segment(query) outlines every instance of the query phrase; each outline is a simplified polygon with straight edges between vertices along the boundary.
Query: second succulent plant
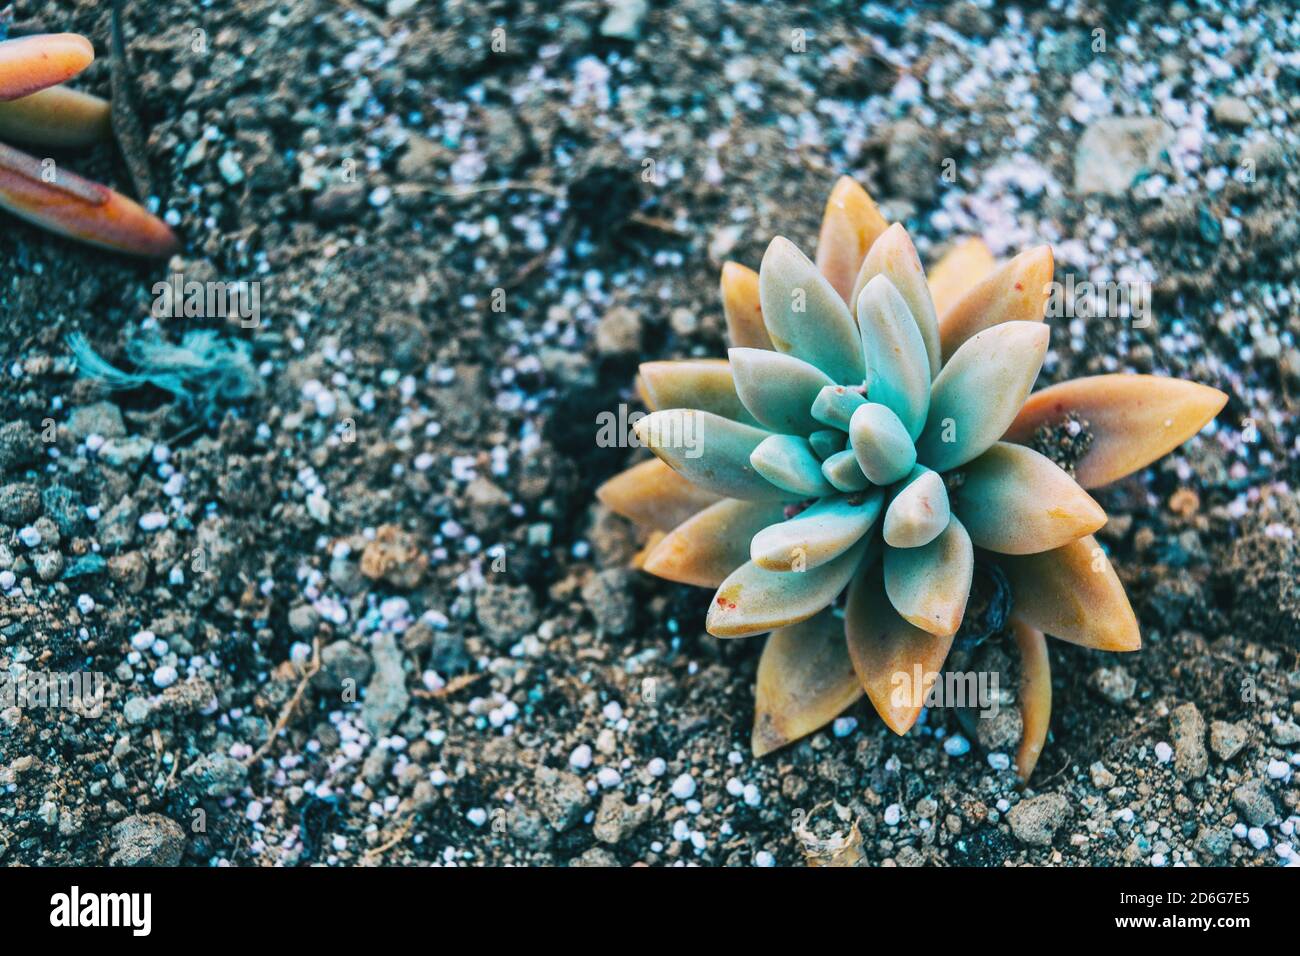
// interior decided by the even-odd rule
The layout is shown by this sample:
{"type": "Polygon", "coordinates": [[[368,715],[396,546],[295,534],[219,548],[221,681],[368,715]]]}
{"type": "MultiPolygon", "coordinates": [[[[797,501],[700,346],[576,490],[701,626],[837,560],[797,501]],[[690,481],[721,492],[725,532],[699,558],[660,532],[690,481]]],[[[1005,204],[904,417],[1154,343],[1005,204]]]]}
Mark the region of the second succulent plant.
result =
{"type": "MultiPolygon", "coordinates": [[[[178,249],[176,237],[167,225],[131,199],[107,187],[67,172],[49,159],[42,160],[0,142],[0,208],[41,227],[76,240],[118,252],[143,256],[167,256],[178,249]]],[[[0,38],[0,136],[36,145],[60,148],[87,145],[110,135],[109,106],[105,100],[60,85],[86,68],[94,59],[93,47],[86,38],[75,34],[44,34],[12,39],[0,38]]]]}

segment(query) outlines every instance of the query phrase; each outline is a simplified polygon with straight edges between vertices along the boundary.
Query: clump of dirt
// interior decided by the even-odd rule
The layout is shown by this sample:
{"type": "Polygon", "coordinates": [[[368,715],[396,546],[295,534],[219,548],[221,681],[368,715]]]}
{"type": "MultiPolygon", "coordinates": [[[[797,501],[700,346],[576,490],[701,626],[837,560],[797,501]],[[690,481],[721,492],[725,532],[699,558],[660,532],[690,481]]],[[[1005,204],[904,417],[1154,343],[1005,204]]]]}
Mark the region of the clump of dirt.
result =
{"type": "Polygon", "coordinates": [[[1294,650],[1300,645],[1300,504],[1294,492],[1282,491],[1263,495],[1257,505],[1244,519],[1218,580],[1219,588],[1228,600],[1234,626],[1246,637],[1294,650]]]}
{"type": "Polygon", "coordinates": [[[1069,412],[1061,421],[1040,427],[1032,436],[1031,447],[1051,460],[1073,478],[1077,463],[1085,456],[1095,439],[1087,421],[1074,412],[1069,412]]]}

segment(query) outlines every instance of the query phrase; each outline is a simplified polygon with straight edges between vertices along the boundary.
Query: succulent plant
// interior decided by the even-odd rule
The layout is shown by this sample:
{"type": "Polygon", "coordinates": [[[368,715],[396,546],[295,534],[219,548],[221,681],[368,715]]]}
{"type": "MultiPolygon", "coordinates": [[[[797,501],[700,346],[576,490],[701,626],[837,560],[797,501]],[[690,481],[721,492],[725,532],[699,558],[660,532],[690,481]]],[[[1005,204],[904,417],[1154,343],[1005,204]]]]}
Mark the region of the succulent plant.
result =
{"type": "Polygon", "coordinates": [[[641,365],[637,390],[652,412],[634,423],[635,435],[658,456],[615,476],[597,491],[604,504],[654,533],[637,562],[644,571],[672,581],[715,589],[705,627],[719,638],[769,634],[758,668],[752,751],[762,756],[825,725],[864,694],[894,733],[907,733],[922,710],[923,693],[896,694],[897,675],[923,674],[928,685],[942,669],[962,625],[977,567],[1009,586],[1012,610],[1007,624],[1020,655],[1023,736],[1015,766],[1027,780],[1047,737],[1051,688],[1045,635],[1103,651],[1137,651],[1139,626],[1121,583],[1094,534],[1108,519],[1088,491],[1141,469],[1196,434],[1225,405],[1226,395],[1208,386],[1148,375],[1111,374],[1071,380],[1031,393],[1048,349],[1049,327],[1042,321],[1053,275],[1052,251],[1041,245],[998,265],[981,240],[962,241],[926,275],[906,229],[886,222],[865,190],[846,176],[835,185],[825,209],[814,263],[782,236],[771,240],[757,273],[731,261],[722,269],[721,292],[731,345],[727,360],[654,361],[641,365]]]}
{"type": "MultiPolygon", "coordinates": [[[[0,26],[0,136],[38,145],[60,147],[84,146],[109,136],[110,106],[105,100],[60,85],[83,70],[94,60],[94,49],[87,38],[74,34],[45,34],[5,40],[0,26]]],[[[107,187],[82,178],[0,142],[0,208],[58,234],[118,252],[146,256],[167,256],[179,245],[170,228],[131,199],[107,187]]]]}

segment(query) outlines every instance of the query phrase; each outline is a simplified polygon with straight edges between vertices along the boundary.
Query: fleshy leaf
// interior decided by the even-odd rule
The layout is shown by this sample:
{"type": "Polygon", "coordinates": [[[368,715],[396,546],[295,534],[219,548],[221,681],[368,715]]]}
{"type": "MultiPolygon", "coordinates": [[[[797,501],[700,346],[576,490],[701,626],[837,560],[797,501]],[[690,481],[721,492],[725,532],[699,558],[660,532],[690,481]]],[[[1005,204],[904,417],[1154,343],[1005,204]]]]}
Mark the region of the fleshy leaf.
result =
{"type": "Polygon", "coordinates": [[[893,411],[879,403],[869,402],[858,408],[851,419],[849,433],[851,445],[861,469],[869,480],[878,485],[887,485],[899,480],[908,474],[916,462],[916,451],[904,425],[893,411]]]}
{"type": "Polygon", "coordinates": [[[107,139],[111,134],[111,106],[107,100],[60,84],[8,102],[0,101],[0,139],[56,148],[78,148],[107,139]]]}
{"type": "Polygon", "coordinates": [[[988,276],[996,266],[996,260],[986,244],[980,238],[969,238],[958,243],[948,250],[929,271],[929,285],[936,313],[941,319],[963,295],[988,276]]]}
{"type": "Polygon", "coordinates": [[[963,480],[953,493],[953,508],[965,524],[976,546],[1004,554],[1027,554],[1051,550],[1099,529],[1106,521],[1106,514],[1099,504],[1050,459],[1024,446],[998,442],[963,468],[963,480]]]}
{"type": "Polygon", "coordinates": [[[868,532],[880,514],[884,495],[877,491],[865,495],[825,497],[794,517],[762,529],[753,536],[749,549],[749,557],[765,570],[797,573],[818,567],[840,556],[868,532]]]}
{"type": "Polygon", "coordinates": [[[807,435],[821,428],[821,423],[812,417],[810,410],[820,391],[834,384],[827,375],[814,366],[793,356],[770,350],[735,348],[729,350],[730,363],[740,401],[758,423],[781,433],[807,435]]]}
{"type": "MultiPolygon", "coordinates": [[[[906,229],[897,222],[888,228],[870,249],[857,276],[850,303],[855,306],[855,313],[861,325],[860,294],[870,281],[878,276],[884,276],[898,292],[923,341],[929,364],[929,377],[933,378],[940,369],[941,350],[936,310],[922,265],[906,229]]],[[[867,364],[869,375],[873,366],[869,354],[867,364]]]]}
{"type": "Polygon", "coordinates": [[[866,403],[866,399],[860,391],[848,386],[836,385],[821,390],[812,405],[811,414],[819,422],[847,432],[853,414],[858,408],[866,403]]]}
{"type": "Polygon", "coordinates": [[[772,484],[797,498],[816,497],[832,493],[833,488],[822,475],[820,461],[814,453],[807,439],[791,435],[769,435],[750,454],[750,463],[756,472],[772,484]]]}
{"type": "Polygon", "coordinates": [[[689,481],[718,495],[753,500],[788,500],[792,496],[766,481],[750,464],[750,454],[770,433],[708,412],[686,409],[660,410],[638,420],[633,427],[638,440],[689,481]]]}
{"type": "Polygon", "coordinates": [[[857,460],[856,455],[852,449],[846,449],[829,456],[822,464],[822,474],[836,490],[843,492],[858,492],[870,487],[871,483],[862,472],[857,460]]]}
{"type": "Polygon", "coordinates": [[[1042,322],[1053,276],[1053,256],[1050,246],[1040,246],[1020,254],[997,269],[972,288],[940,316],[939,323],[943,360],[946,364],[960,346],[977,333],[1004,322],[1017,321],[1042,322]]]}
{"type": "Polygon", "coordinates": [[[777,630],[768,637],[758,665],[752,750],[755,757],[761,757],[824,726],[859,699],[862,691],[845,646],[843,621],[829,608],[807,621],[777,630]]]}
{"type": "Polygon", "coordinates": [[[769,245],[762,262],[759,275],[760,298],[765,325],[775,348],[816,366],[839,384],[858,384],[863,381],[864,371],[856,326],[845,302],[813,264],[789,239],[777,236],[769,245]]]}
{"type": "Polygon", "coordinates": [[[681,408],[701,409],[742,423],[757,425],[757,421],[745,407],[739,398],[734,380],[734,370],[727,361],[718,359],[687,359],[683,360],[646,362],[639,365],[639,383],[647,405],[651,410],[681,408]]]}
{"type": "Polygon", "coordinates": [[[1012,634],[1021,658],[1019,692],[1023,731],[1016,758],[1017,775],[1023,783],[1028,781],[1043,749],[1049,729],[1052,703],[1050,663],[1044,634],[1013,614],[1011,621],[1012,634]]]}
{"type": "Polygon", "coordinates": [[[928,422],[916,446],[918,461],[941,473],[971,461],[992,446],[1016,417],[1036,379],[1047,351],[1049,328],[1041,323],[1005,322],[976,334],[947,362],[932,386],[928,422]]]}
{"type": "Polygon", "coordinates": [[[760,299],[758,273],[738,263],[729,261],[724,264],[721,275],[721,293],[729,340],[733,346],[772,349],[772,344],[763,321],[760,299]]]}
{"type": "Polygon", "coordinates": [[[846,304],[851,304],[854,279],[864,258],[888,225],[867,192],[850,177],[842,176],[836,183],[826,203],[816,251],[816,265],[846,304]]]}
{"type": "Polygon", "coordinates": [[[609,479],[596,490],[596,496],[606,507],[643,528],[670,531],[703,509],[720,500],[718,495],[691,483],[656,457],[635,465],[609,479]]]}
{"type": "Polygon", "coordinates": [[[820,429],[809,435],[809,440],[815,453],[824,460],[845,449],[847,441],[847,433],[836,429],[820,429]]]}
{"type": "Polygon", "coordinates": [[[914,548],[929,544],[947,527],[950,515],[949,498],[942,478],[936,473],[921,466],[915,466],[906,485],[897,493],[887,509],[882,529],[885,542],[894,548],[914,548]]]}
{"type": "Polygon", "coordinates": [[[42,160],[0,143],[0,207],[20,218],[57,234],[116,252],[147,257],[166,257],[179,249],[177,237],[163,221],[129,198],[98,183],[82,178],[58,165],[48,166],[42,160]]]}
{"type": "Polygon", "coordinates": [[[716,589],[729,574],[749,559],[749,541],[757,532],[782,519],[784,506],[777,502],[753,502],[734,499],[723,499],[704,509],[672,530],[645,557],[641,569],[664,579],[686,584],[716,589]]]}
{"type": "Polygon", "coordinates": [[[1177,379],[1146,375],[1112,374],[1073,379],[1044,389],[1031,395],[1005,435],[1006,442],[1029,443],[1040,426],[1057,424],[1072,412],[1086,422],[1093,437],[1092,444],[1075,465],[1076,479],[1083,488],[1100,487],[1143,468],[1188,440],[1221,411],[1228,397],[1218,389],[1177,379]]]}
{"type": "Polygon", "coordinates": [[[867,373],[867,396],[870,401],[885,405],[897,414],[913,441],[925,425],[930,396],[931,374],[925,345],[921,333],[903,298],[887,277],[878,274],[866,284],[858,300],[858,319],[867,373]]]}
{"type": "Polygon", "coordinates": [[[839,558],[813,569],[801,572],[779,572],[766,570],[751,561],[738,568],[720,586],[710,606],[706,621],[707,632],[717,637],[743,637],[770,631],[806,620],[833,602],[850,580],[867,550],[871,537],[865,536],[839,558]]]}
{"type": "Polygon", "coordinates": [[[1123,587],[1109,560],[1095,538],[1091,534],[1052,551],[1020,556],[1000,556],[999,561],[1011,585],[1015,611],[1029,624],[1056,638],[1098,650],[1119,651],[1137,651],[1141,644],[1138,624],[1123,587]]]}
{"type": "Polygon", "coordinates": [[[939,636],[953,636],[960,626],[969,597],[974,565],[974,553],[970,538],[960,521],[952,517],[943,532],[927,545],[904,549],[885,547],[883,581],[890,601],[901,616],[912,625],[939,636]]]}
{"type": "Polygon", "coordinates": [[[905,734],[914,724],[951,648],[953,638],[936,636],[914,626],[899,616],[887,597],[879,575],[871,568],[855,578],[849,590],[845,621],[846,642],[855,673],[875,709],[889,728],[896,734],[905,734]]]}
{"type": "Polygon", "coordinates": [[[75,33],[33,35],[0,42],[0,101],[15,100],[63,82],[84,70],[94,59],[93,46],[87,38],[75,33]]]}

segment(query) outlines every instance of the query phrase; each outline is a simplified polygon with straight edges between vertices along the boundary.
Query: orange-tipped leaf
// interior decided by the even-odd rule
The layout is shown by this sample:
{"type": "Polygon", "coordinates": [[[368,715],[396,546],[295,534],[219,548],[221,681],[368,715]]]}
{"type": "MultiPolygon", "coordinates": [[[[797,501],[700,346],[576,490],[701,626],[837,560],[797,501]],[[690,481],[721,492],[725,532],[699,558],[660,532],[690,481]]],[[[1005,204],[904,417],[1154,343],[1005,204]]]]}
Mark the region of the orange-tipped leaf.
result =
{"type": "Polygon", "coordinates": [[[767,640],[758,667],[752,749],[754,757],[761,757],[824,726],[862,697],[862,689],[856,676],[845,645],[843,621],[828,609],[809,620],[774,631],[767,640]]]}
{"type": "Polygon", "coordinates": [[[1109,560],[1095,538],[1089,535],[1055,550],[1034,554],[999,558],[1011,586],[1015,611],[1029,624],[1056,638],[1094,649],[1112,651],[1134,651],[1140,647],[1140,633],[1136,618],[1123,587],[1109,560]]]}
{"type": "Polygon", "coordinates": [[[1073,413],[1085,422],[1094,440],[1075,466],[1076,481],[1084,488],[1100,487],[1143,468],[1188,440],[1220,412],[1228,397],[1218,389],[1173,378],[1131,374],[1110,374],[1073,379],[1041,390],[1030,396],[1006,433],[1004,440],[1024,444],[1030,443],[1039,427],[1055,425],[1073,413]]]}
{"type": "Polygon", "coordinates": [[[14,100],[66,81],[86,68],[94,59],[94,49],[89,40],[77,34],[64,33],[37,35],[0,42],[0,101],[14,100]]]}

